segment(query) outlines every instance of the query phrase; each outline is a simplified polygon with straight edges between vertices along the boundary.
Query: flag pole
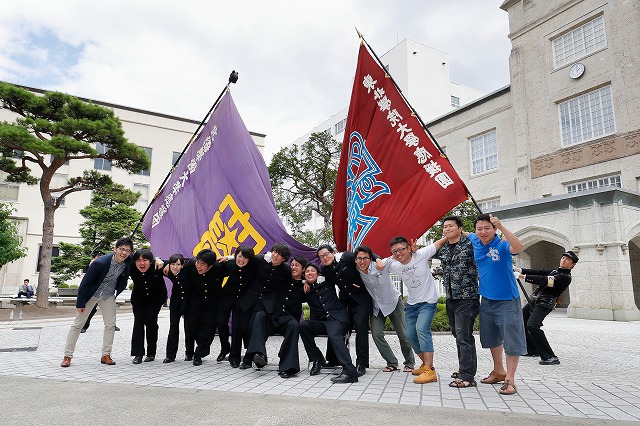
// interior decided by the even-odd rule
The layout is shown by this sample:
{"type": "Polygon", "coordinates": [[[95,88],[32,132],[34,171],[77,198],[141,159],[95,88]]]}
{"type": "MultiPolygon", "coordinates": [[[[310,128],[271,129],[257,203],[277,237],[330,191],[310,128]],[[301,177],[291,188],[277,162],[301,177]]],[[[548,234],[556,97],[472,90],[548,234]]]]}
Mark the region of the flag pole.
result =
{"type": "Polygon", "coordinates": [[[238,73],[234,70],[232,70],[227,83],[212,106],[198,126],[197,128],[172,166],[170,170],[159,187],[153,198],[142,215],[140,219],[129,238],[133,238],[153,204],[166,184],[169,178],[185,153],[198,134],[201,129],[205,124],[211,114],[217,106],[224,94],[228,91],[231,84],[237,82],[238,78],[238,73]]]}
{"type": "MultiPolygon", "coordinates": [[[[385,74],[389,77],[403,99],[417,119],[425,131],[429,136],[440,152],[440,153],[449,163],[453,167],[448,157],[444,152],[416,110],[410,103],[393,77],[385,68],[384,65],[373,49],[368,43],[364,37],[356,27],[355,29],[358,35],[358,36],[376,60],[382,69],[385,69],[385,74]]],[[[465,188],[468,196],[475,206],[479,213],[483,212],[465,184],[465,188]]]]}

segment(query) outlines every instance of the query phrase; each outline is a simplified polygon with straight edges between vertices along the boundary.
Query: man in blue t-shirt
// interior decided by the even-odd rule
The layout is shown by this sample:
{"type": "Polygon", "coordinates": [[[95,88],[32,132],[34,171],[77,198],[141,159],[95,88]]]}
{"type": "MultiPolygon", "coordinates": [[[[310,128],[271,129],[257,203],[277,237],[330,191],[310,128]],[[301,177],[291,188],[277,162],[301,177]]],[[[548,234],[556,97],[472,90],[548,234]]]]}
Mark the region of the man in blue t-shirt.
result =
{"type": "Polygon", "coordinates": [[[475,222],[475,232],[467,235],[474,248],[474,257],[477,264],[480,282],[479,291],[482,297],[480,309],[480,339],[483,348],[490,348],[494,365],[492,372],[480,382],[487,384],[504,382],[498,393],[505,395],[517,393],[514,383],[514,378],[520,355],[526,354],[526,339],[523,323],[520,296],[513,272],[512,255],[517,254],[523,249],[523,245],[515,235],[503,226],[496,216],[482,214],[478,216],[475,222]],[[503,364],[502,356],[503,350],[506,355],[506,371],[503,364]],[[500,230],[504,236],[502,240],[496,233],[496,229],[500,230]]]}

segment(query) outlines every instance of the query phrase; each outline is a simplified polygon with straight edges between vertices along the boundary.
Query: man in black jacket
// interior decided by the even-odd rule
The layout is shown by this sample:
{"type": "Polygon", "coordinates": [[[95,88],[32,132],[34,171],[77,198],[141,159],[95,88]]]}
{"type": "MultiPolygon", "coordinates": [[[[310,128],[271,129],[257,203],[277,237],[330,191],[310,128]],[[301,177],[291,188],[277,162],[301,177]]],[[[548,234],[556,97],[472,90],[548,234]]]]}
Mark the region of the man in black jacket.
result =
{"type": "Polygon", "coordinates": [[[332,383],[353,383],[358,382],[358,372],[352,362],[350,354],[343,337],[349,329],[350,324],[348,311],[338,298],[335,286],[319,275],[319,268],[314,264],[308,264],[305,269],[305,285],[308,290],[306,294],[306,299],[310,309],[310,319],[299,323],[300,336],[312,366],[310,370],[310,376],[319,374],[325,361],[320,350],[315,343],[315,336],[326,334],[332,346],[338,361],[343,369],[339,376],[331,378],[332,383]]]}
{"type": "MultiPolygon", "coordinates": [[[[339,288],[339,300],[347,307],[350,319],[351,326],[355,328],[356,334],[356,366],[359,376],[364,375],[369,364],[369,317],[373,311],[373,302],[355,265],[355,255],[349,251],[341,252],[340,259],[336,260],[333,248],[329,245],[322,245],[316,250],[322,264],[321,272],[325,279],[339,288]]],[[[333,357],[329,348],[333,349],[330,344],[326,354],[329,361],[333,357]]]]}
{"type": "Polygon", "coordinates": [[[557,299],[571,283],[571,271],[580,258],[572,251],[566,251],[561,258],[559,268],[547,270],[540,270],[515,268],[518,277],[538,286],[533,293],[531,297],[534,307],[529,302],[523,309],[523,319],[525,324],[527,345],[527,356],[541,356],[540,365],[551,365],[560,364],[559,360],[552,350],[543,330],[541,330],[544,318],[554,309],[557,299]]]}

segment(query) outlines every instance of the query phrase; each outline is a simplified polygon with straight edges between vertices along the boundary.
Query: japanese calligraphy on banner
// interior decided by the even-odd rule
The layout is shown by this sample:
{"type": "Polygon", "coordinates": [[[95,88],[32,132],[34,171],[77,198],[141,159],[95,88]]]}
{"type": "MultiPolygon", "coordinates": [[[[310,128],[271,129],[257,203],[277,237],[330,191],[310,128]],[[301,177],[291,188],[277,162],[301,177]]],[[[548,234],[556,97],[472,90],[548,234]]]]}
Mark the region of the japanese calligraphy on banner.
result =
{"type": "Polygon", "coordinates": [[[267,251],[275,242],[284,242],[291,247],[293,254],[300,254],[311,260],[317,258],[314,249],[303,245],[292,238],[286,231],[276,211],[266,164],[238,112],[228,90],[214,111],[202,131],[185,152],[180,162],[173,171],[166,185],[157,196],[143,222],[143,231],[150,243],[154,254],[167,258],[173,253],[181,253],[187,257],[194,256],[202,249],[211,249],[219,256],[232,254],[241,243],[253,247],[256,253],[267,251]]]}
{"type": "Polygon", "coordinates": [[[438,148],[395,86],[392,80],[372,56],[365,45],[361,44],[344,137],[333,206],[333,231],[338,250],[352,250],[359,245],[368,245],[379,255],[389,254],[389,241],[400,234],[411,239],[418,238],[446,213],[467,198],[467,189],[455,170],[438,148]]]}

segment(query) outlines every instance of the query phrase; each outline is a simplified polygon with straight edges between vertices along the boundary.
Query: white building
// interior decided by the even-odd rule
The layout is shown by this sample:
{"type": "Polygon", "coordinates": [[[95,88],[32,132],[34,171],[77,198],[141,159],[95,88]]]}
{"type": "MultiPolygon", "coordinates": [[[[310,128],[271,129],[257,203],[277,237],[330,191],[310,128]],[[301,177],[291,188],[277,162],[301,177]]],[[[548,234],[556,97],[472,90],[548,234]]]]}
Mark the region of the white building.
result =
{"type": "MultiPolygon", "coordinates": [[[[92,102],[112,109],[122,122],[122,126],[129,141],[145,148],[151,160],[151,169],[135,174],[130,174],[122,169],[112,168],[108,160],[100,159],[74,160],[60,169],[56,177],[62,183],[71,177],[80,176],[84,170],[94,169],[111,176],[115,182],[142,194],[135,208],[143,212],[147,207],[149,202],[200,123],[196,120],[188,119],[92,100],[92,102]]],[[[18,287],[26,277],[33,285],[37,283],[40,246],[42,238],[43,206],[38,185],[31,186],[6,182],[0,171],[0,202],[11,203],[16,210],[13,215],[18,219],[19,231],[23,239],[23,244],[28,250],[26,257],[6,265],[0,272],[0,294],[17,294],[18,287]]],[[[84,220],[78,211],[90,203],[91,191],[83,191],[66,196],[63,205],[58,208],[55,214],[54,242],[53,255],[58,255],[58,242],[77,243],[81,241],[78,229],[84,220]]],[[[251,133],[261,153],[264,148],[265,134],[251,133]]],[[[15,121],[15,115],[6,110],[0,109],[0,119],[11,122],[15,121]]],[[[39,177],[41,169],[34,167],[32,172],[34,176],[39,177]]],[[[41,89],[25,88],[35,93],[44,93],[41,89]]],[[[51,187],[58,186],[53,181],[51,187]]]]}

